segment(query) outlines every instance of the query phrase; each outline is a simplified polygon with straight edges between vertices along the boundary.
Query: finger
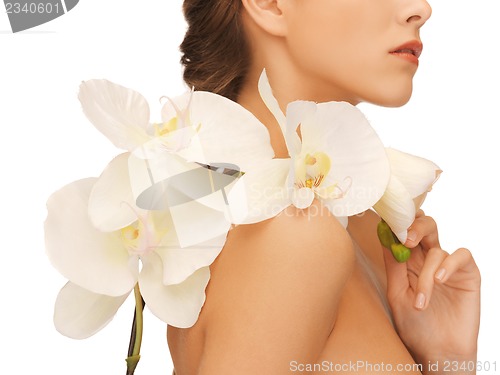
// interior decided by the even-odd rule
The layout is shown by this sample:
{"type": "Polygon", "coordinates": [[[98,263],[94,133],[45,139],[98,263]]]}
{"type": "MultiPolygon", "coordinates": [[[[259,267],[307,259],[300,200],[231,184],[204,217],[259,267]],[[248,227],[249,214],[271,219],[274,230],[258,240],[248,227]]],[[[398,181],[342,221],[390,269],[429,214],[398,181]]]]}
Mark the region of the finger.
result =
{"type": "Polygon", "coordinates": [[[429,216],[418,216],[415,220],[409,229],[408,234],[407,240],[404,245],[411,248],[417,247],[416,246],[421,243],[426,250],[435,247],[440,247],[437,225],[433,218],[429,216]]]}
{"type": "Polygon", "coordinates": [[[416,213],[415,217],[418,218],[424,216],[425,216],[425,212],[421,209],[419,209],[416,213]]]}
{"type": "Polygon", "coordinates": [[[441,266],[443,262],[449,255],[447,252],[437,247],[433,247],[428,251],[423,265],[419,275],[415,295],[414,307],[420,310],[424,310],[428,305],[432,295],[436,273],[441,266]]]}
{"type": "Polygon", "coordinates": [[[479,274],[477,266],[470,251],[464,248],[461,248],[457,250],[444,260],[438,269],[435,274],[435,278],[438,282],[445,283],[453,274],[459,270],[463,270],[467,272],[476,272],[479,274]]]}
{"type": "Polygon", "coordinates": [[[397,262],[392,253],[388,248],[382,247],[386,272],[387,282],[387,296],[389,301],[397,299],[397,297],[405,294],[409,287],[409,283],[407,269],[407,263],[401,263],[397,262]]]}

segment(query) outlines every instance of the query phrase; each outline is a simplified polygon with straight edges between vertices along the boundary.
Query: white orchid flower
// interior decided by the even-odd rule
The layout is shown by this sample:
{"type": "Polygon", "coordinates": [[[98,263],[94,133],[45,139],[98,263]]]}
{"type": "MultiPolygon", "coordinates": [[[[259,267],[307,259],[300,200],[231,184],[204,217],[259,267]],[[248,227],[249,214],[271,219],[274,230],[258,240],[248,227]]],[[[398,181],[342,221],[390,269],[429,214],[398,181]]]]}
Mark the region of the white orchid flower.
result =
{"type": "Polygon", "coordinates": [[[77,338],[88,337],[104,327],[138,282],[143,297],[152,312],[163,321],[178,327],[189,327],[195,323],[205,299],[204,291],[210,276],[208,267],[220,252],[222,239],[218,238],[185,249],[179,246],[175,230],[168,211],[148,211],[135,207],[127,174],[128,154],[126,153],[114,158],[99,179],[92,178],[78,181],[68,185],[52,195],[47,204],[48,212],[45,228],[47,253],[52,263],[70,282],[61,291],[56,303],[55,314],[55,325],[62,334],[77,338]],[[97,184],[107,185],[116,196],[114,201],[121,203],[116,205],[93,196],[97,184]],[[91,221],[91,217],[97,218],[109,231],[102,231],[96,228],[91,221]],[[127,216],[121,214],[121,210],[131,210],[136,216],[132,223],[127,216]],[[139,260],[143,265],[139,273],[139,260]]]}
{"type": "Polygon", "coordinates": [[[389,166],[383,145],[373,129],[364,116],[357,108],[345,102],[316,103],[303,101],[289,103],[285,117],[274,97],[264,70],[259,83],[259,90],[265,103],[277,120],[283,132],[290,157],[282,159],[269,159],[262,163],[261,167],[250,171],[241,177],[229,194],[229,201],[232,215],[237,223],[251,223],[267,219],[274,216],[291,204],[299,208],[309,207],[314,199],[319,199],[345,226],[347,217],[361,212],[371,207],[383,195],[389,179],[389,166]],[[299,126],[301,137],[296,133],[299,126]]]}
{"type": "MultiPolygon", "coordinates": [[[[228,185],[235,180],[234,176],[228,179],[212,170],[222,165],[238,171],[245,171],[258,167],[262,161],[274,157],[267,129],[251,113],[236,103],[222,96],[207,92],[191,92],[166,102],[162,109],[162,123],[149,123],[149,106],[144,97],[135,91],[105,80],[91,80],[81,83],[79,97],[84,111],[91,122],[117,146],[131,152],[129,163],[133,195],[143,209],[165,208],[166,203],[172,215],[181,246],[189,246],[225,233],[231,226],[226,214],[227,199],[225,195],[231,186],[217,186],[221,179],[228,185]],[[185,197],[179,205],[180,199],[172,199],[174,197],[185,197]],[[213,209],[208,211],[201,204],[213,209]],[[197,222],[199,230],[193,230],[197,222]],[[207,227],[204,223],[212,223],[207,227]]],[[[96,186],[103,201],[116,202],[111,193],[96,186]]],[[[132,219],[133,214],[122,208],[122,214],[132,219]]]]}
{"type": "Polygon", "coordinates": [[[150,123],[150,109],[147,101],[141,94],[133,90],[104,79],[93,79],[81,82],[78,96],[85,114],[94,126],[100,131],[117,147],[125,150],[132,151],[156,138],[162,138],[165,142],[165,146],[174,150],[187,144],[186,134],[192,131],[184,121],[184,115],[177,121],[172,121],[164,123],[150,123]]]}
{"type": "Polygon", "coordinates": [[[267,130],[251,113],[238,104],[222,96],[209,92],[195,91],[167,101],[162,107],[162,123],[150,123],[150,112],[148,103],[142,95],[135,91],[109,81],[103,79],[85,81],[80,85],[79,98],[84,112],[89,119],[115,146],[132,152],[145,146],[161,143],[164,150],[176,152],[190,161],[206,164],[213,162],[229,163],[238,166],[242,170],[248,170],[274,155],[267,130]]]}
{"type": "Polygon", "coordinates": [[[429,160],[396,150],[388,147],[386,151],[391,168],[391,176],[386,190],[380,201],[373,206],[375,210],[388,225],[402,244],[406,243],[407,237],[407,231],[415,219],[416,212],[421,206],[425,198],[427,193],[431,191],[433,185],[437,180],[442,172],[438,166],[429,160]]]}
{"type": "MultiPolygon", "coordinates": [[[[47,252],[53,263],[70,281],[57,299],[55,319],[59,330],[73,337],[86,337],[103,328],[138,281],[143,296],[152,312],[167,323],[180,327],[190,327],[196,320],[205,298],[204,291],[209,279],[209,266],[221,251],[230,224],[223,213],[213,209],[213,199],[193,199],[183,205],[173,204],[162,210],[149,211],[136,205],[136,201],[142,192],[169,178],[177,178],[177,184],[169,189],[180,195],[192,198],[188,182],[177,177],[202,170],[205,175],[211,168],[203,168],[197,163],[208,164],[210,160],[247,168],[255,167],[261,159],[273,157],[267,130],[253,115],[235,103],[215,94],[194,92],[169,101],[162,109],[163,123],[149,124],[149,105],[139,93],[106,80],[92,80],[81,83],[79,97],[84,111],[90,121],[118,147],[131,151],[113,160],[98,179],[79,181],[57,192],[48,202],[49,213],[46,223],[47,252]],[[80,296],[77,310],[71,295],[80,296]],[[71,210],[82,214],[68,216],[71,210]],[[143,268],[139,274],[139,259],[143,268]],[[183,152],[188,161],[179,156],[183,152]]],[[[216,192],[211,185],[211,194],[216,192]]]]}

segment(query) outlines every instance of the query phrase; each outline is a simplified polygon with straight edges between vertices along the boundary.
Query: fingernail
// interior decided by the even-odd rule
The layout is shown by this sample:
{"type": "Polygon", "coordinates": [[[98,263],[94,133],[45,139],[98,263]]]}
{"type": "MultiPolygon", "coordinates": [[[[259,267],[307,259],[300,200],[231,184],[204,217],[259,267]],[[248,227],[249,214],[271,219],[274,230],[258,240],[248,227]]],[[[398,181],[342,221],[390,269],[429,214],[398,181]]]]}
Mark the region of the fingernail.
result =
{"type": "Polygon", "coordinates": [[[408,230],[407,241],[411,241],[414,242],[416,240],[417,236],[417,235],[416,231],[412,230],[410,230],[409,232],[408,230]]]}
{"type": "Polygon", "coordinates": [[[416,298],[415,307],[418,309],[422,309],[424,307],[425,303],[425,296],[424,294],[420,292],[417,296],[416,298]]]}
{"type": "Polygon", "coordinates": [[[442,281],[443,280],[446,273],[446,270],[443,268],[441,269],[436,273],[435,278],[440,281],[442,281]]]}

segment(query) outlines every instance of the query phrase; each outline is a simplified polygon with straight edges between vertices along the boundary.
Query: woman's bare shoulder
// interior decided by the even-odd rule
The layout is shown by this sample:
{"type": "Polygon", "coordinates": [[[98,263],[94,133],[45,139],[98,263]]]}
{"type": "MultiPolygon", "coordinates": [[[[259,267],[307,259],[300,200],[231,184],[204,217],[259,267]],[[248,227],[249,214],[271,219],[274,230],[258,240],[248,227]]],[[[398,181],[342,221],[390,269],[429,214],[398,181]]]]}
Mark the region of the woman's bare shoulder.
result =
{"type": "Polygon", "coordinates": [[[353,269],[355,257],[350,237],[340,223],[315,201],[309,209],[299,210],[291,206],[275,218],[256,224],[239,226],[229,232],[225,248],[211,268],[212,276],[207,291],[207,299],[200,318],[205,331],[205,346],[200,374],[236,372],[234,365],[238,364],[237,370],[238,374],[277,374],[289,372],[288,364],[291,359],[302,360],[314,360],[320,353],[334,325],[337,308],[344,287],[353,269]]]}

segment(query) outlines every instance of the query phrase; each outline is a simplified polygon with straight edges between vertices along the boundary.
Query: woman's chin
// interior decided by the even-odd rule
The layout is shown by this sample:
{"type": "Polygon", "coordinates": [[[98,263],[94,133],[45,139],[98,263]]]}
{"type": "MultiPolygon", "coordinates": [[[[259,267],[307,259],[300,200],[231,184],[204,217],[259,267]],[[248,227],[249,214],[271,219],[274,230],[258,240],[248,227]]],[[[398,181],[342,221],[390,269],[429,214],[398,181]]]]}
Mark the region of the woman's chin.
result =
{"type": "Polygon", "coordinates": [[[387,87],[378,91],[372,95],[366,97],[363,101],[366,102],[385,107],[400,107],[406,104],[410,100],[412,93],[412,85],[403,88],[395,89],[391,89],[387,87]]]}

